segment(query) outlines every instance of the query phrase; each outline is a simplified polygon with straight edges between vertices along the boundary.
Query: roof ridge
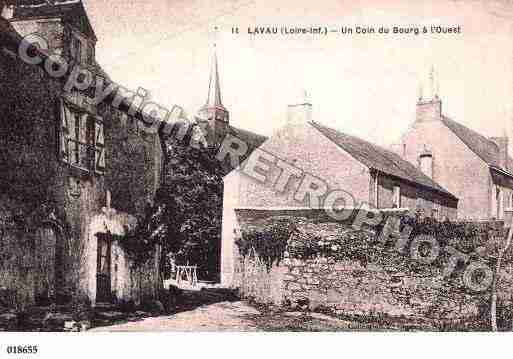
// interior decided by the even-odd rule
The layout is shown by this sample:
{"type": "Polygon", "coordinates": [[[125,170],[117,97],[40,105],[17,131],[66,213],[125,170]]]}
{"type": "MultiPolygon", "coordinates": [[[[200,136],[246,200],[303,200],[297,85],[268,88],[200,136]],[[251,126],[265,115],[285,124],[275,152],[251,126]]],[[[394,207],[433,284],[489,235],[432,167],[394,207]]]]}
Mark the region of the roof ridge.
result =
{"type": "Polygon", "coordinates": [[[386,148],[355,136],[344,133],[338,130],[314,121],[308,122],[323,135],[336,145],[348,153],[354,158],[366,166],[377,170],[392,176],[427,187],[442,193],[448,194],[456,198],[454,195],[435,181],[426,175],[412,164],[394,152],[386,148]],[[330,137],[329,130],[334,132],[333,136],[337,135],[354,141],[363,144],[378,156],[374,158],[365,157],[365,154],[359,152],[360,149],[348,147],[341,143],[330,137]],[[386,164],[378,164],[385,159],[386,164]]]}

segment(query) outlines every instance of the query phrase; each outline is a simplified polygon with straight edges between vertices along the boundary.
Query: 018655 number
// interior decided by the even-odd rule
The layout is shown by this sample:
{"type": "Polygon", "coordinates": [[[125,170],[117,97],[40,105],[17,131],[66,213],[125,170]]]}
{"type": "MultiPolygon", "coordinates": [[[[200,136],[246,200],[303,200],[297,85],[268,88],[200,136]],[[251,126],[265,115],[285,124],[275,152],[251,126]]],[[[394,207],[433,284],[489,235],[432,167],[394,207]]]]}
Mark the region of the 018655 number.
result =
{"type": "Polygon", "coordinates": [[[7,347],[7,354],[37,354],[38,352],[38,346],[36,345],[10,345],[8,346],[7,347]]]}

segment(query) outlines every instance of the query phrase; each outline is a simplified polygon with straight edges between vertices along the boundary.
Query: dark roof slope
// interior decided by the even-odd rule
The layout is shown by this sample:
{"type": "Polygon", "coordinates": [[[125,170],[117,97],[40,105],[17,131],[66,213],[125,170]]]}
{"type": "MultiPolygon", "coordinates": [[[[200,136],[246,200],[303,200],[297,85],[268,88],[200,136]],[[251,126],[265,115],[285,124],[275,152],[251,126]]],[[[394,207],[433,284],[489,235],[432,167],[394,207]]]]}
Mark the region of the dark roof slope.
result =
{"type": "MultiPolygon", "coordinates": [[[[495,142],[459,123],[444,116],[442,116],[442,122],[470,149],[479,157],[489,165],[507,171],[509,170],[502,166],[499,160],[499,149],[495,142]]],[[[508,158],[509,162],[508,167],[513,163],[513,159],[508,158]]]]}
{"type": "Polygon", "coordinates": [[[96,35],[88,17],[85,9],[81,0],[76,0],[72,1],[66,0],[57,0],[54,4],[50,4],[46,1],[40,0],[34,0],[30,1],[19,1],[14,9],[13,20],[20,20],[34,18],[57,17],[62,17],[79,28],[83,28],[87,33],[96,39],[96,35]]]}
{"type": "Polygon", "coordinates": [[[311,122],[311,125],[338,146],[350,154],[354,158],[368,167],[398,178],[432,189],[455,198],[452,194],[423,173],[409,162],[403,159],[395,153],[386,149],[353,136],[342,133],[334,129],[327,127],[315,122],[311,122]]]}
{"type": "MultiPolygon", "coordinates": [[[[241,163],[245,161],[251,154],[254,150],[262,145],[267,139],[267,137],[245,130],[233,126],[229,126],[229,134],[244,142],[248,147],[246,154],[240,160],[241,163]]],[[[231,164],[227,170],[228,172],[234,169],[231,164]]]]}
{"type": "Polygon", "coordinates": [[[233,126],[229,126],[229,133],[234,136],[243,141],[247,144],[250,151],[252,151],[261,145],[267,140],[267,137],[245,130],[233,126]]]}

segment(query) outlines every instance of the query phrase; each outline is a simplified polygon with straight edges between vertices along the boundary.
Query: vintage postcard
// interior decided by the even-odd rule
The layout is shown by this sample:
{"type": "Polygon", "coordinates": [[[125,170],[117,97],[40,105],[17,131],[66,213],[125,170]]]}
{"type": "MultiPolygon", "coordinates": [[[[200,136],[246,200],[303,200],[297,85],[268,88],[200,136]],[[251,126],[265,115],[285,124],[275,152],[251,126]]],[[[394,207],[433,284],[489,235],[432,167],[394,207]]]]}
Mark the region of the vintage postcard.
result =
{"type": "MultiPolygon", "coordinates": [[[[158,0],[0,0],[0,343],[11,333],[79,333],[84,340],[93,333],[136,332],[359,332],[481,332],[513,331],[513,61],[513,4],[511,0],[356,1],[158,0]]],[[[41,348],[29,340],[5,341],[0,357],[41,356],[41,348]]]]}

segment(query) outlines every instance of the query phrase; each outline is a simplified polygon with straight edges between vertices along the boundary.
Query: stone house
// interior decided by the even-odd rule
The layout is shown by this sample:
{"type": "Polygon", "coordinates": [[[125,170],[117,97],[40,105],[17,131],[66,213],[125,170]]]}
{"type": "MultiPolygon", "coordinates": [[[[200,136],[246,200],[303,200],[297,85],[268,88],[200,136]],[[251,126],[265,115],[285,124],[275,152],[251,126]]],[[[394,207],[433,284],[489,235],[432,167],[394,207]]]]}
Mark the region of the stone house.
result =
{"type": "Polygon", "coordinates": [[[443,114],[442,107],[442,100],[435,94],[429,99],[418,99],[415,120],[402,137],[401,142],[395,146],[396,152],[416,166],[420,166],[424,173],[459,198],[458,209],[458,218],[475,220],[492,219],[504,219],[505,209],[513,206],[513,161],[508,154],[508,140],[507,136],[487,138],[443,114]]]}
{"type": "Polygon", "coordinates": [[[230,285],[238,252],[234,243],[239,234],[236,210],[246,209],[282,211],[288,209],[325,208],[322,203],[335,191],[346,192],[340,205],[351,210],[363,206],[381,209],[404,208],[441,219],[455,219],[459,199],[426,175],[418,168],[391,151],[353,136],[348,135],[311,120],[311,104],[306,102],[296,105],[289,106],[288,120],[286,125],[279,129],[254,152],[239,170],[232,171],[225,179],[222,255],[222,283],[230,285]],[[315,195],[321,200],[312,202],[315,195]],[[283,182],[284,172],[289,174],[283,182]],[[255,180],[263,176],[263,180],[255,180]]]}
{"type": "Polygon", "coordinates": [[[128,114],[128,98],[119,97],[121,105],[114,107],[112,96],[95,106],[89,91],[65,90],[66,77],[51,76],[42,61],[40,65],[29,65],[17,55],[24,36],[35,33],[48,41],[48,50],[28,49],[45,60],[52,54],[58,54],[70,64],[79,64],[107,83],[113,83],[95,60],[96,37],[81,1],[66,1],[4,8],[0,20],[0,114],[3,120],[0,124],[1,169],[0,179],[1,269],[0,286],[4,295],[0,301],[21,306],[57,301],[64,302],[73,297],[87,298],[93,303],[120,300],[140,301],[153,298],[159,285],[157,251],[155,259],[144,268],[133,268],[121,246],[118,242],[96,238],[97,233],[123,234],[126,228],[133,227],[159,184],[162,162],[158,136],[141,131],[136,115],[128,114]]]}

